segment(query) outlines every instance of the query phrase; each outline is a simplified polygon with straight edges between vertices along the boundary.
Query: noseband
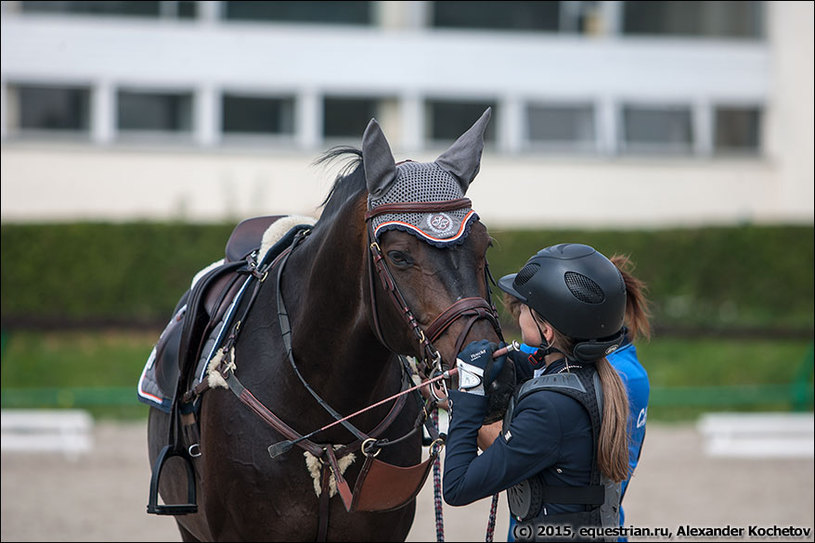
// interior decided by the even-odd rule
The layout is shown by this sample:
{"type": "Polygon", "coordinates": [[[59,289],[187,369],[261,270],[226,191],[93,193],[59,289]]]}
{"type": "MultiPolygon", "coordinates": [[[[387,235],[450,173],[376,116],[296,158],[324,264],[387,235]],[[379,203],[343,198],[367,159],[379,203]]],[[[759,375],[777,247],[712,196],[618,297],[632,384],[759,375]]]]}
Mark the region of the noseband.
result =
{"type": "Polygon", "coordinates": [[[468,318],[455,343],[455,353],[460,352],[465,339],[476,322],[481,319],[487,319],[498,335],[502,336],[497,310],[491,302],[489,283],[490,278],[488,266],[486,267],[485,278],[488,300],[481,297],[469,297],[458,300],[436,317],[426,329],[422,330],[416,318],[399,289],[388,267],[380,247],[375,238],[371,222],[372,217],[387,213],[421,213],[450,211],[472,206],[469,198],[460,198],[451,200],[431,202],[405,202],[381,205],[367,212],[365,216],[371,260],[369,267],[369,286],[371,298],[374,329],[379,341],[393,352],[398,352],[389,346],[385,339],[379,318],[375,287],[375,273],[379,278],[381,284],[417,339],[427,375],[443,372],[442,357],[433,344],[454,322],[461,318],[468,318]]]}

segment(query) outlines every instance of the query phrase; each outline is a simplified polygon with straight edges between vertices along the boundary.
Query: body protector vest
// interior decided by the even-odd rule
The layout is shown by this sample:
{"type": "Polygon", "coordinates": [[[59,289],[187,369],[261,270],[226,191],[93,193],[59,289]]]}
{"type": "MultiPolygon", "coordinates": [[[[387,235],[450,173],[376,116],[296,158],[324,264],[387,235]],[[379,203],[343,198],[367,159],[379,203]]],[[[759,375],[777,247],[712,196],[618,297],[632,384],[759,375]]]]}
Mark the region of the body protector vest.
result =
{"type": "Polygon", "coordinates": [[[547,485],[540,473],[508,489],[507,494],[511,514],[520,522],[533,524],[533,530],[529,531],[532,540],[547,539],[541,537],[559,534],[538,533],[535,527],[543,525],[570,525],[575,529],[586,526],[601,527],[619,527],[620,483],[613,483],[601,473],[597,464],[598,440],[603,408],[603,396],[601,383],[594,364],[587,364],[571,372],[543,375],[529,380],[520,386],[510,402],[503,424],[503,433],[508,430],[517,404],[528,395],[545,390],[557,392],[571,397],[578,401],[590,415],[593,447],[590,481],[588,486],[580,487],[547,485]],[[583,512],[544,515],[543,505],[548,504],[578,504],[586,506],[583,512]]]}

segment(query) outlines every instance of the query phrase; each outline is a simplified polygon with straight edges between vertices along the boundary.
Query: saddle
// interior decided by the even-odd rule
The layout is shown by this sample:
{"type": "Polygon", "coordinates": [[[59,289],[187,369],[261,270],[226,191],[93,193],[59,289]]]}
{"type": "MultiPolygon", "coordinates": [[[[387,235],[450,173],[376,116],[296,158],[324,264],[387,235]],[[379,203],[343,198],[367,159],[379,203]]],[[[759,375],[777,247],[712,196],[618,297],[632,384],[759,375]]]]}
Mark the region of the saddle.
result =
{"type": "Polygon", "coordinates": [[[187,387],[196,379],[192,373],[203,353],[204,344],[216,325],[220,322],[241,286],[245,273],[240,273],[241,268],[246,268],[246,257],[260,248],[262,236],[271,224],[283,216],[265,216],[245,220],[236,226],[226,244],[225,257],[221,264],[204,273],[182,297],[178,305],[186,308],[182,313],[179,308],[174,312],[173,329],[156,345],[157,375],[161,387],[165,390],[175,390],[179,377],[187,387]]]}
{"type": "MultiPolygon", "coordinates": [[[[257,217],[244,220],[235,227],[226,244],[225,257],[200,271],[193,280],[190,288],[180,298],[146,365],[139,384],[139,400],[169,414],[176,389],[193,386],[201,376],[199,369],[203,358],[208,357],[212,342],[211,337],[239,292],[249,272],[247,258],[254,252],[260,250],[264,233],[281,219],[292,219],[288,216],[278,215],[257,217]]],[[[272,259],[291,243],[296,228],[284,234],[268,251],[272,259]]]]}
{"type": "Polygon", "coordinates": [[[138,386],[139,400],[170,414],[171,420],[168,445],[163,448],[153,467],[148,513],[176,515],[196,512],[194,472],[189,458],[197,456],[197,423],[194,416],[196,405],[183,399],[184,394],[200,379],[204,378],[207,362],[220,343],[220,331],[225,327],[227,312],[238,303],[242,288],[251,279],[260,252],[264,260],[271,261],[288,246],[303,225],[299,218],[277,215],[246,219],[235,227],[226,244],[225,258],[213,263],[196,274],[191,286],[180,298],[169,321],[147,361],[138,386]],[[158,481],[163,465],[172,456],[182,457],[187,467],[188,479],[188,504],[158,505],[158,481]],[[267,249],[265,235],[272,225],[285,218],[280,225],[289,230],[267,249]],[[193,444],[186,449],[183,432],[186,436],[186,442],[193,444]]]}

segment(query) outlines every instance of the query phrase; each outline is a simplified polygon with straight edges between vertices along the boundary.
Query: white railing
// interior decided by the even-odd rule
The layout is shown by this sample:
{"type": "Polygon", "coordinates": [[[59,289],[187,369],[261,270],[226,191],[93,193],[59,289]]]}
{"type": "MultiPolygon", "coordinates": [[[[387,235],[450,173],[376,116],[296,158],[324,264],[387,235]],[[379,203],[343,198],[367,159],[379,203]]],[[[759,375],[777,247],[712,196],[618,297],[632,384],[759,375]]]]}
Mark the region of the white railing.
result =
{"type": "Polygon", "coordinates": [[[2,429],[1,443],[3,452],[61,452],[70,458],[76,458],[92,449],[92,440],[93,419],[87,411],[72,409],[53,410],[39,409],[14,409],[2,411],[0,416],[2,429]]]}
{"type": "Polygon", "coordinates": [[[812,413],[707,413],[700,418],[697,429],[703,434],[705,452],[712,456],[755,458],[815,458],[815,420],[812,413]]]}

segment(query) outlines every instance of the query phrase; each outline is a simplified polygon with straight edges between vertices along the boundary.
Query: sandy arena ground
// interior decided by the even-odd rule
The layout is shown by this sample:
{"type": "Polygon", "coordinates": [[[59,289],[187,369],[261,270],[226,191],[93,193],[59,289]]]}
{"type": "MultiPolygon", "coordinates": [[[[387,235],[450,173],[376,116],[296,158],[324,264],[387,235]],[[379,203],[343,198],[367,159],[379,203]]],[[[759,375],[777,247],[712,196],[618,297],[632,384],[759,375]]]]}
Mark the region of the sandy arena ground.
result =
{"type": "MultiPolygon", "coordinates": [[[[698,541],[780,540],[748,536],[746,529],[751,526],[813,528],[813,459],[763,459],[712,458],[704,455],[702,437],[693,425],[650,425],[642,459],[624,502],[627,526],[666,528],[674,533],[673,540],[698,541]],[[743,538],[683,538],[676,535],[677,528],[684,525],[695,527],[745,527],[743,538]]],[[[145,514],[150,473],[147,461],[145,424],[97,423],[94,429],[94,450],[73,460],[58,453],[2,453],[2,541],[180,541],[173,519],[145,514]]],[[[447,541],[484,541],[489,498],[466,507],[444,507],[445,533],[447,541]]],[[[432,474],[419,496],[417,518],[407,541],[435,541],[432,474]]],[[[495,538],[496,542],[506,539],[508,520],[507,506],[502,494],[495,538]]],[[[791,541],[813,540],[811,531],[808,538],[779,538],[791,541]]],[[[632,537],[631,541],[646,541],[654,538],[632,537]]]]}

